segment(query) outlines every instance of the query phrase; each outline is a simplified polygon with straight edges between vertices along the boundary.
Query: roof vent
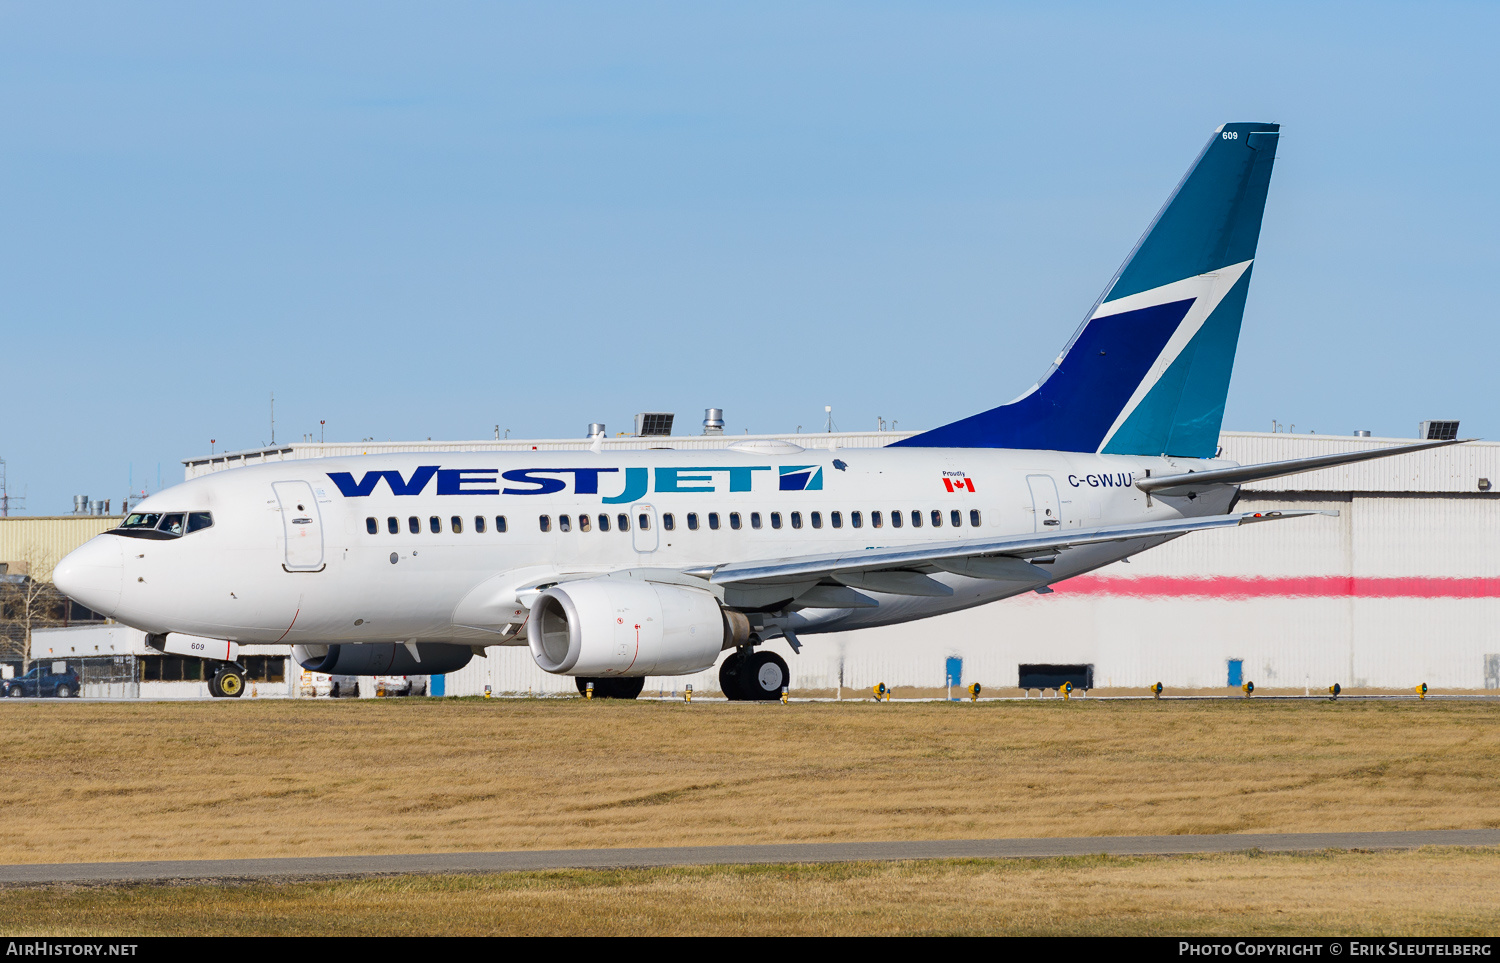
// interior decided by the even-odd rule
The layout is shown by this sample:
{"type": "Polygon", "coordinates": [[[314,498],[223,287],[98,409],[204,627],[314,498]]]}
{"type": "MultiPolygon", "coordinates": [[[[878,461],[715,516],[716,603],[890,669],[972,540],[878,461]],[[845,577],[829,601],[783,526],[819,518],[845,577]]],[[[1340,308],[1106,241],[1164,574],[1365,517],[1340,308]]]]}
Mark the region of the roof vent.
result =
{"type": "Polygon", "coordinates": [[[724,430],[723,413],[722,409],[716,408],[707,408],[705,412],[705,417],[703,423],[703,435],[722,435],[724,430]]]}
{"type": "Polygon", "coordinates": [[[640,436],[670,436],[672,432],[674,413],[650,412],[636,413],[635,420],[635,435],[640,436]]]}
{"type": "Polygon", "coordinates": [[[1455,420],[1434,420],[1420,422],[1418,438],[1424,440],[1456,440],[1458,436],[1459,421],[1455,420]]]}
{"type": "Polygon", "coordinates": [[[606,431],[606,427],[604,423],[590,423],[588,427],[588,431],[585,437],[590,438],[605,435],[606,431]]]}
{"type": "Polygon", "coordinates": [[[1371,432],[1368,430],[1357,430],[1353,433],[1355,437],[1362,437],[1366,438],[1371,437],[1371,432]]]}

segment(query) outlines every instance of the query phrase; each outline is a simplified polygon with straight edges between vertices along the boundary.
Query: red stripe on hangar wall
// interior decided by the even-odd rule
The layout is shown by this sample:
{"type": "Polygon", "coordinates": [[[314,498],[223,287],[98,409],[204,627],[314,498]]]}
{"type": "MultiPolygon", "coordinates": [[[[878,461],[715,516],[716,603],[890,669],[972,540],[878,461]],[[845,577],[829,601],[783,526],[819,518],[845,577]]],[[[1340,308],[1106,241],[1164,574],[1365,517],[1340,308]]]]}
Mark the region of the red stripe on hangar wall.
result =
{"type": "Polygon", "coordinates": [[[1053,585],[1057,594],[1136,597],[1202,597],[1236,599],[1305,597],[1400,598],[1500,598],[1500,578],[1373,577],[1317,576],[1291,577],[1182,577],[1160,576],[1135,577],[1079,576],[1053,585]]]}

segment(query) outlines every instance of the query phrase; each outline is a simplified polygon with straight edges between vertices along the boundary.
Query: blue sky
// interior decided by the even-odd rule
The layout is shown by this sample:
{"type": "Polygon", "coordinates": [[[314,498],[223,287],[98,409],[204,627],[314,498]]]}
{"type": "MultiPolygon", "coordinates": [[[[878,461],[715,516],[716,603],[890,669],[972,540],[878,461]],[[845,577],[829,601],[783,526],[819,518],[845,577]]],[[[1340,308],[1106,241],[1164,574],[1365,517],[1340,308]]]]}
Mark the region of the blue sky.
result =
{"type": "Polygon", "coordinates": [[[623,431],[636,410],[673,410],[689,428],[717,405],[734,433],[817,429],[828,403],[840,428],[931,427],[1015,397],[1045,369],[1213,129],[1228,120],[1284,124],[1225,427],[1413,435],[1421,418],[1461,417],[1465,433],[1500,438],[1492,389],[1498,345],[1492,309],[1500,203],[1495,173],[1500,7],[1480,4],[406,4],[0,4],[0,305],[6,409],[0,452],[32,515],[70,511],[72,493],[121,499],[129,486],[181,479],[181,457],[269,442],[268,397],[275,392],[278,442],[326,428],[328,438],[489,438],[496,424],[518,436],[577,436],[594,420],[623,431]]]}

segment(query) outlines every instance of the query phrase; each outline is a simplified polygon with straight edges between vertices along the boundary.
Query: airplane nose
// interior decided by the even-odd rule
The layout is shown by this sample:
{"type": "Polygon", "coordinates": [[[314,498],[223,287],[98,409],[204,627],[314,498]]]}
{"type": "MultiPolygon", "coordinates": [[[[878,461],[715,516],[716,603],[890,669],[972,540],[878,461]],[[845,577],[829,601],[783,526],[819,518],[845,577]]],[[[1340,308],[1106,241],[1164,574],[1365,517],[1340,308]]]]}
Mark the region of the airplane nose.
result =
{"type": "Polygon", "coordinates": [[[123,546],[119,536],[99,535],[64,557],[53,570],[53,583],[66,596],[101,614],[113,616],[120,600],[123,581],[123,546]]]}

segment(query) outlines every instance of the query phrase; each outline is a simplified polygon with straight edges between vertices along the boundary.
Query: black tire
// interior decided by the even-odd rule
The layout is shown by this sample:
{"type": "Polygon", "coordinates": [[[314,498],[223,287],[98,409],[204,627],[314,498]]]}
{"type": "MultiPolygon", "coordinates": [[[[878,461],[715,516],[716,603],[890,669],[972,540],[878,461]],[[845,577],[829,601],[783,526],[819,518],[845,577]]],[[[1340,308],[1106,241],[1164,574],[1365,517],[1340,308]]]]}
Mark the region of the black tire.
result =
{"type": "Polygon", "coordinates": [[[16,698],[24,697],[25,693],[23,687],[20,685],[11,685],[6,691],[6,696],[16,698]]]}
{"type": "Polygon", "coordinates": [[[624,677],[596,678],[576,677],[576,683],[580,693],[584,693],[589,682],[594,683],[594,698],[625,699],[633,700],[638,697],[644,687],[644,677],[624,677]]]}
{"type": "Polygon", "coordinates": [[[238,698],[243,694],[245,686],[245,678],[244,673],[234,666],[226,666],[218,671],[211,681],[210,687],[217,697],[238,698]]]}
{"type": "Polygon", "coordinates": [[[739,680],[740,690],[745,698],[756,701],[775,701],[780,699],[782,688],[790,686],[790,675],[786,662],[773,652],[759,651],[747,656],[739,680]]]}
{"type": "Polygon", "coordinates": [[[595,680],[595,696],[614,699],[622,699],[631,700],[636,699],[644,688],[644,677],[617,677],[595,680]]]}
{"type": "Polygon", "coordinates": [[[729,701],[744,701],[747,697],[742,690],[740,671],[744,663],[744,654],[735,649],[721,664],[719,671],[719,679],[721,690],[729,701]]]}
{"type": "Polygon", "coordinates": [[[59,698],[69,698],[72,694],[70,687],[66,684],[58,684],[54,690],[54,697],[59,698]]]}

